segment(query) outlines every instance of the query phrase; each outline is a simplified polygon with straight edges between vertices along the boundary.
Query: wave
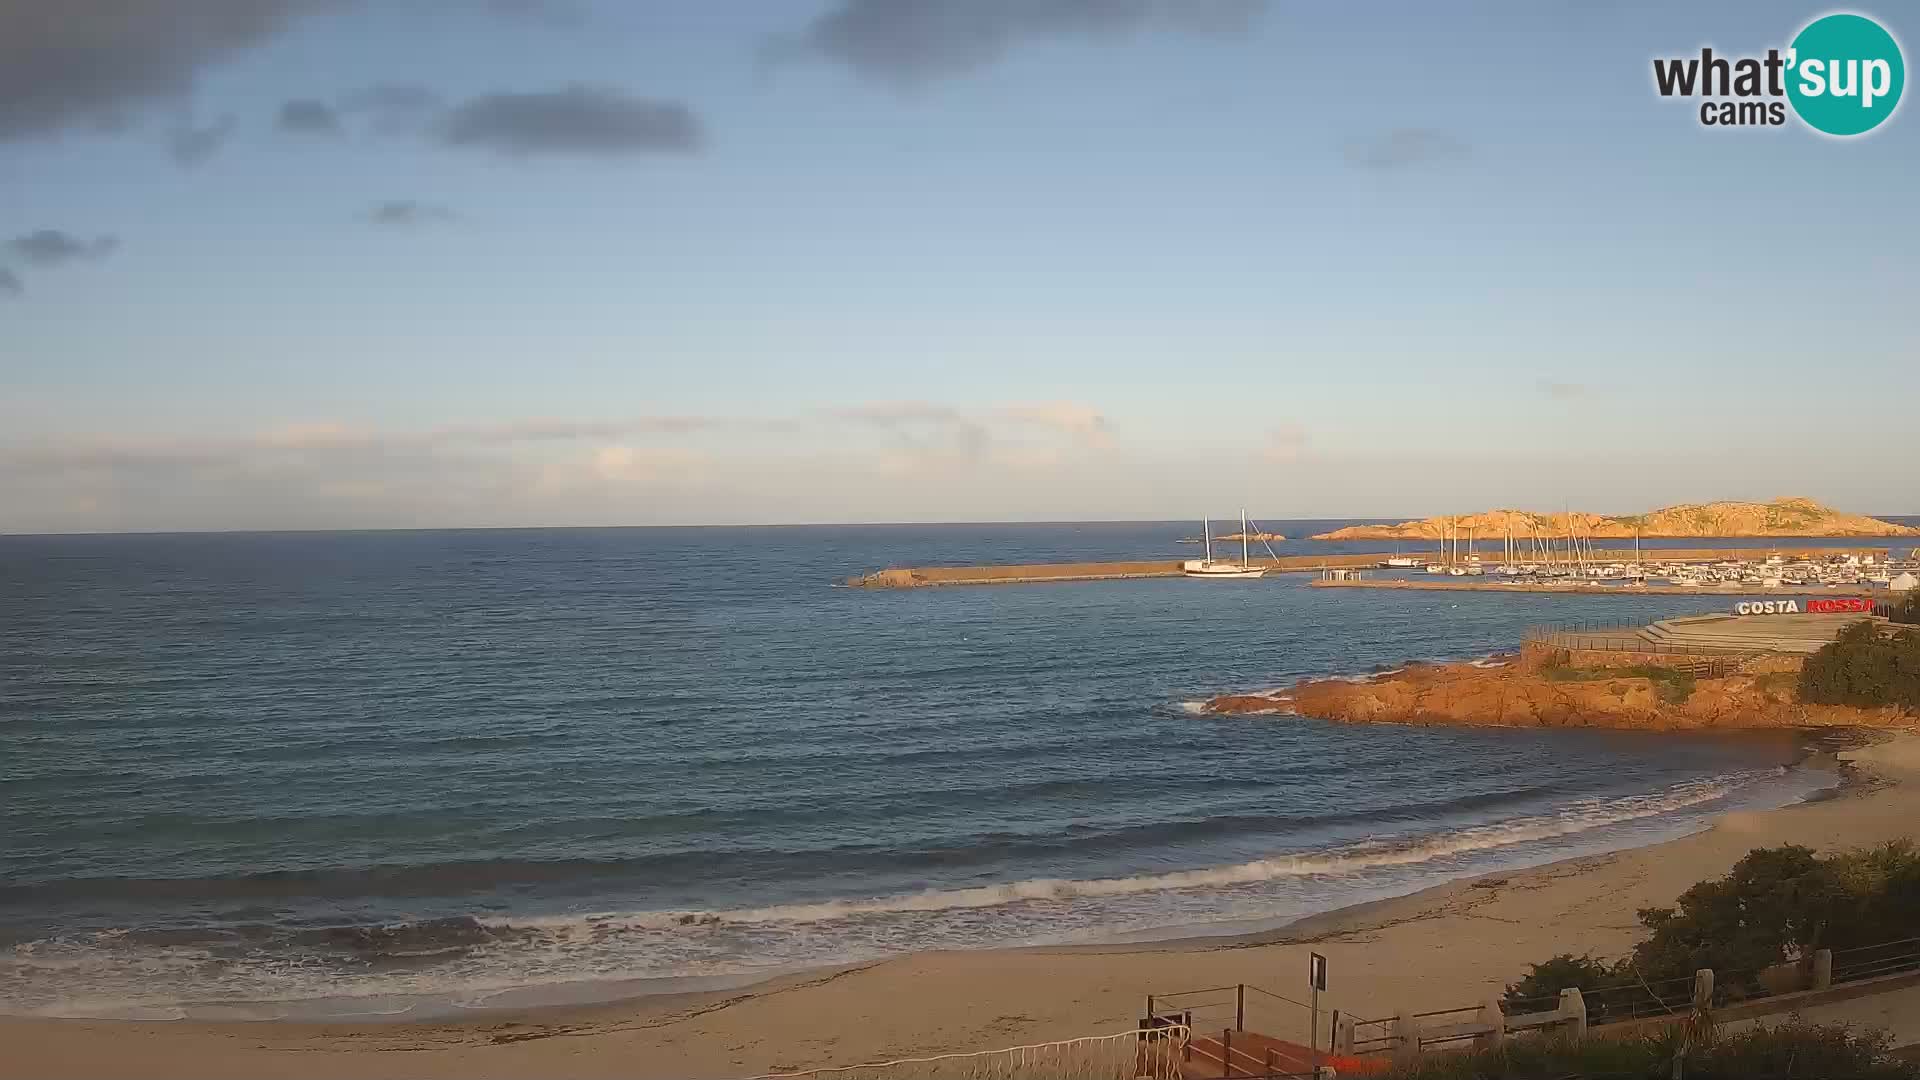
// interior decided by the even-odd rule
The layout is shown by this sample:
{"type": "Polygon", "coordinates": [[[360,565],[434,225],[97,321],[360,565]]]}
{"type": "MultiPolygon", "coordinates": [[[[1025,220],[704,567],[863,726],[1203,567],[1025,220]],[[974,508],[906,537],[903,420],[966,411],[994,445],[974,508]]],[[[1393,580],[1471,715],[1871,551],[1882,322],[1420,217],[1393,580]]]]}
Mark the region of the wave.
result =
{"type": "Polygon", "coordinates": [[[1081,879],[1039,878],[1001,884],[863,899],[844,899],[733,910],[615,913],[528,919],[480,919],[481,924],[501,928],[580,928],[605,933],[625,927],[640,929],[769,923],[808,924],[899,913],[988,908],[1014,904],[1253,884],[1288,877],[1350,874],[1375,868],[1407,866],[1449,857],[1561,837],[1668,814],[1724,799],[1747,782],[1786,773],[1784,766],[1770,771],[1729,774],[1681,783],[1659,793],[1614,799],[1581,799],[1553,814],[1525,816],[1409,841],[1364,842],[1319,853],[1281,856],[1217,867],[1115,878],[1081,879]]]}
{"type": "MultiPolygon", "coordinates": [[[[1643,839],[1685,831],[1741,788],[1788,771],[1772,769],[1724,773],[1621,799],[1597,797],[1480,824],[1205,867],[1102,878],[1038,877],[985,885],[730,908],[515,915],[471,905],[467,914],[357,921],[336,907],[325,922],[272,905],[249,909],[239,923],[61,932],[0,947],[0,1012],[53,1015],[158,1017],[172,1008],[203,1017],[363,1014],[380,1011],[485,1008],[504,992],[526,1002],[640,983],[674,989],[683,980],[752,978],[927,949],[958,949],[1158,936],[1207,925],[1277,924],[1320,911],[1409,891],[1450,877],[1634,842],[1608,829],[1654,818],[1643,839]]],[[[1537,799],[1540,790],[1523,788],[1482,798],[1537,799]]]]}
{"type": "MultiPolygon", "coordinates": [[[[554,892],[670,879],[687,870],[725,871],[741,880],[808,877],[823,871],[843,873],[996,864],[1023,859],[1049,859],[1167,848],[1184,842],[1240,836],[1267,836],[1369,822],[1415,820],[1534,799],[1555,790],[1549,785],[1531,785],[1401,804],[1324,813],[1240,813],[1093,826],[1074,823],[1048,832],[994,831],[928,839],[915,846],[867,843],[792,849],[677,850],[627,858],[531,860],[513,858],[268,871],[250,875],[188,878],[84,878],[0,886],[0,908],[27,908],[79,902],[192,904],[332,901],[453,897],[538,885],[554,892]]],[[[1051,780],[1013,786],[1027,795],[1091,796],[1128,780],[1124,777],[1073,781],[1051,780]]],[[[1130,793],[1137,802],[1165,792],[1136,777],[1130,793]]],[[[1246,786],[1246,781],[1193,780],[1215,790],[1246,786]]],[[[1334,775],[1366,763],[1358,759],[1321,771],[1334,775]]]]}

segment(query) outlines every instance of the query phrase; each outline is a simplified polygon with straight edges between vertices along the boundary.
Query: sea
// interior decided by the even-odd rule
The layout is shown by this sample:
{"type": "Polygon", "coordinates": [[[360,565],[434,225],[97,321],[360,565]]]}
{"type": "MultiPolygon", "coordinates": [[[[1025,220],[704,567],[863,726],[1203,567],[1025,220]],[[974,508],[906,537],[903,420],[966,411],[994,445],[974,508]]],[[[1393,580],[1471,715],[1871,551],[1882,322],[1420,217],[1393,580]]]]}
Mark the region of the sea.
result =
{"type": "MultiPolygon", "coordinates": [[[[1198,707],[1210,694],[1281,687],[1302,676],[1364,676],[1414,660],[1471,659],[1511,647],[1532,623],[1633,622],[1728,607],[1736,597],[1500,595],[1309,589],[1306,574],[1227,582],[1172,579],[878,591],[835,587],[846,577],[890,566],[1190,557],[1190,522],[1124,523],[487,530],[0,537],[0,1013],[125,1018],[402,1018],[723,986],[918,950],[1078,944],[1247,933],[1456,878],[1648,843],[1702,829],[1719,813],[1799,801],[1836,783],[1793,734],[1709,735],[1344,726],[1291,716],[1211,717],[1198,707]]],[[[1279,553],[1385,550],[1391,544],[1286,541],[1279,553]]],[[[1301,537],[1350,522],[1284,520],[1263,526],[1301,537]]]]}

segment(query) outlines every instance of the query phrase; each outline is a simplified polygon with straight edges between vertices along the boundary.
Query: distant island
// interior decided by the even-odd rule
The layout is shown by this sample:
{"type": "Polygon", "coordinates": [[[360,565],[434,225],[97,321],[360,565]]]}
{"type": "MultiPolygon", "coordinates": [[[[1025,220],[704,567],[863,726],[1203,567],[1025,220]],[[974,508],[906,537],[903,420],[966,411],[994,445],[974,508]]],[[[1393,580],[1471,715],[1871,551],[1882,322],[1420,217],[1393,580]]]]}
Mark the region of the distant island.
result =
{"type": "Polygon", "coordinates": [[[1860,515],[1845,514],[1805,498],[1782,498],[1764,503],[1730,501],[1670,506],[1641,515],[1607,516],[1582,512],[1541,514],[1504,508],[1459,516],[1440,516],[1393,525],[1357,525],[1315,535],[1313,540],[1438,540],[1472,533],[1483,539],[1566,536],[1570,533],[1585,538],[1822,537],[1891,537],[1920,536],[1920,528],[1900,525],[1860,515]]]}

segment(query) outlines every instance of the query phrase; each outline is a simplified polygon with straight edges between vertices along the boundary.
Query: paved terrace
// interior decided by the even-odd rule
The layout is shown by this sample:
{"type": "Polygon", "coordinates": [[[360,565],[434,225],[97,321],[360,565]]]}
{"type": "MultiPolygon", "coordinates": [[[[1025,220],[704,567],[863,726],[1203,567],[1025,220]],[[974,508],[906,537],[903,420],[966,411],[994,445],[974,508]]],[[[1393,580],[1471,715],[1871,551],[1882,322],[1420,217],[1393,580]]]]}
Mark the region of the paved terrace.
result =
{"type": "MultiPolygon", "coordinates": [[[[1709,614],[1660,620],[1641,628],[1543,631],[1528,635],[1530,640],[1565,649],[1628,651],[1706,655],[1746,655],[1762,652],[1809,655],[1830,642],[1846,627],[1867,617],[1857,613],[1811,614],[1761,615],[1709,614]]],[[[1873,621],[1880,623],[1887,621],[1874,616],[1873,621]]]]}

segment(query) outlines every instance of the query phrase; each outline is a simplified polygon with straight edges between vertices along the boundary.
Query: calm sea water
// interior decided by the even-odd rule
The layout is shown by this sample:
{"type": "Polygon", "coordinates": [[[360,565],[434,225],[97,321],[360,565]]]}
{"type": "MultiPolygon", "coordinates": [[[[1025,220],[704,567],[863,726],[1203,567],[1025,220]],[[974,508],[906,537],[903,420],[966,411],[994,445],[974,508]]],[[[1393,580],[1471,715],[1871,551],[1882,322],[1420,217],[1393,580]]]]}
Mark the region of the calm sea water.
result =
{"type": "MultiPolygon", "coordinates": [[[[1342,727],[1294,718],[1209,718],[1192,707],[1210,693],[1509,647],[1526,624],[1559,620],[1642,620],[1725,605],[1713,598],[1502,596],[1312,591],[1300,575],[1237,583],[1172,580],[882,592],[830,588],[831,581],[886,565],[1181,556],[1190,524],[631,529],[0,538],[0,1011],[113,1016],[394,1014],[688,985],[903,951],[1245,930],[1463,875],[1676,835],[1731,807],[1781,804],[1831,779],[1785,766],[1796,747],[1779,739],[1342,727]]],[[[1278,522],[1290,536],[1340,524],[1278,522]]],[[[1288,542],[1289,551],[1382,547],[1288,542]]]]}

